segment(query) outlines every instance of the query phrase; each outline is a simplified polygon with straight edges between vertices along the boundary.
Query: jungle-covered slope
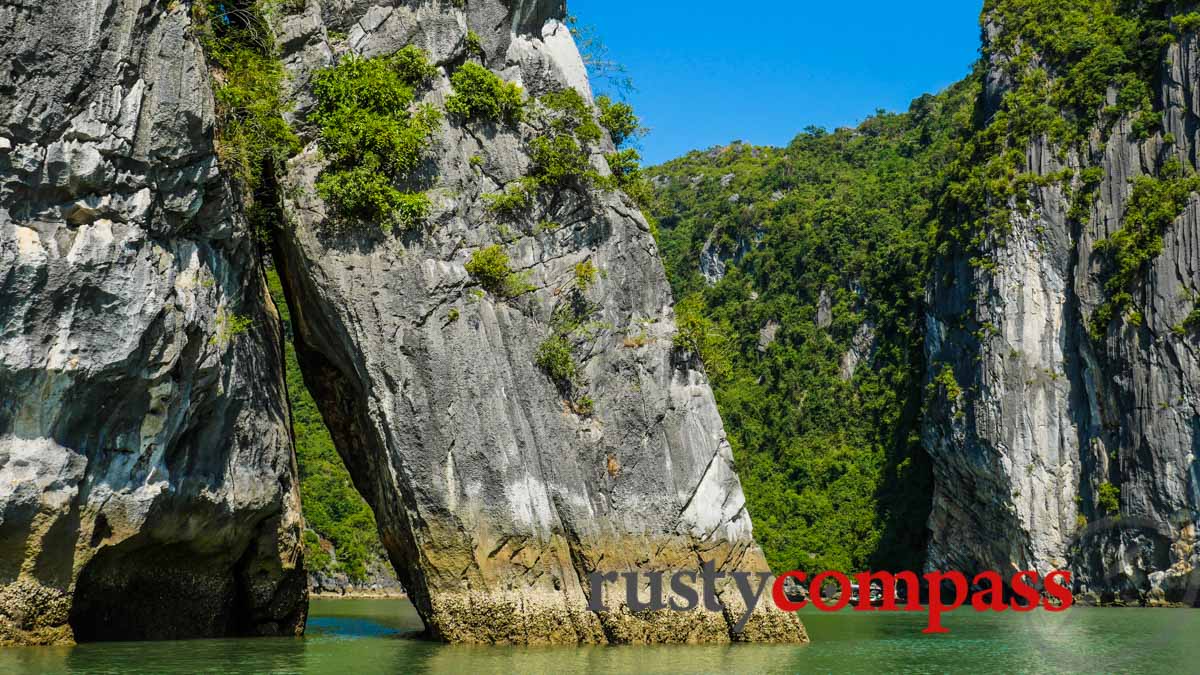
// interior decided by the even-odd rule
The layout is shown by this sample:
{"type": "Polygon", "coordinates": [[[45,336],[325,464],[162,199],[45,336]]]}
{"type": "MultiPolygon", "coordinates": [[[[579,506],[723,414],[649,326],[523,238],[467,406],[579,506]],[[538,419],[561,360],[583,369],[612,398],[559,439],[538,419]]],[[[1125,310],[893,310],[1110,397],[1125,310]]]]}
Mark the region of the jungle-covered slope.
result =
{"type": "Polygon", "coordinates": [[[705,337],[702,349],[744,480],[757,534],[776,569],[920,568],[932,471],[918,435],[923,395],[923,294],[928,275],[936,198],[946,185],[946,169],[955,155],[958,130],[968,128],[978,84],[970,79],[941,94],[922,97],[904,114],[881,113],[854,129],[807,129],[786,148],[755,147],[740,143],[692,154],[648,171],[658,190],[661,245],[680,308],[705,337]]]}

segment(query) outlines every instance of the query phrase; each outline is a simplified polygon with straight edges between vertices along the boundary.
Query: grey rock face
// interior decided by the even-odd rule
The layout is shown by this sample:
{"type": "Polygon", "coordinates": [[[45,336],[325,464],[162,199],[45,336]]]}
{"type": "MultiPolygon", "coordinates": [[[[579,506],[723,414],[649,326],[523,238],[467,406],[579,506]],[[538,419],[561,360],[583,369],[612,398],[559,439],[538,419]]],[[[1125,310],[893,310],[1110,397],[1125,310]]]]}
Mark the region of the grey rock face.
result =
{"type": "MultiPolygon", "coordinates": [[[[1160,96],[1167,131],[1175,136],[1175,144],[1165,144],[1161,134],[1143,142],[1134,141],[1129,120],[1121,120],[1107,137],[1092,134],[1089,163],[1073,151],[1062,158],[1043,140],[1028,147],[1027,164],[1038,175],[1095,165],[1104,172],[1087,225],[1069,220],[1070,198],[1057,186],[1037,188],[1027,216],[1016,214],[1012,233],[995,252],[996,270],[973,269],[963,257],[940,260],[930,298],[927,350],[934,377],[948,366],[963,393],[934,407],[924,433],[935,462],[936,488],[931,519],[930,568],[1073,570],[1079,592],[1127,601],[1189,602],[1188,580],[1198,563],[1195,532],[1200,496],[1195,454],[1200,444],[1200,406],[1195,387],[1200,380],[1196,335],[1175,332],[1193,307],[1193,294],[1200,285],[1200,201],[1194,195],[1184,214],[1166,230],[1163,250],[1139,281],[1133,302],[1144,318],[1140,326],[1127,319],[1114,323],[1099,341],[1089,335],[1087,324],[1104,299],[1102,268],[1105,258],[1096,243],[1122,228],[1133,177],[1156,173],[1170,157],[1189,165],[1197,149],[1200,60],[1196,35],[1187,35],[1169,49],[1160,96]],[[1105,513],[1098,496],[1105,483],[1120,489],[1120,519],[1105,513]],[[978,325],[962,325],[961,316],[978,316],[978,325]]],[[[987,98],[995,106],[1008,83],[997,62],[987,80],[987,98]]],[[[988,34],[993,39],[1001,28],[989,23],[988,34]]]]}
{"type": "Polygon", "coordinates": [[[869,362],[876,350],[876,335],[874,322],[868,320],[859,327],[854,336],[849,349],[842,357],[839,373],[842,379],[846,381],[851,381],[859,365],[865,362],[869,362]]]}
{"type": "MultiPolygon", "coordinates": [[[[374,225],[338,230],[312,188],[323,165],[315,142],[293,161],[283,184],[289,227],[281,245],[280,261],[297,327],[297,348],[306,376],[357,485],[376,513],[385,547],[431,634],[449,641],[494,643],[803,640],[803,630],[796,618],[762,610],[741,635],[730,635],[740,600],[729,585],[719,591],[726,613],[650,611],[633,615],[617,586],[608,587],[609,612],[589,612],[589,573],[697,569],[706,561],[725,571],[768,569],[757,545],[712,393],[702,372],[673,354],[671,293],[648,227],[635,206],[621,193],[562,190],[539,200],[528,217],[504,224],[488,211],[483,196],[526,174],[530,163],[525,143],[540,130],[532,118],[518,129],[448,119],[429,153],[428,186],[435,208],[426,226],[386,236],[374,225]],[[569,301],[577,263],[591,261],[602,273],[585,295],[591,319],[571,343],[594,414],[574,407],[535,363],[535,349],[552,334],[551,313],[569,301]],[[465,271],[472,252],[498,242],[535,290],[510,301],[483,293],[465,271]]],[[[352,26],[347,41],[295,40],[285,58],[296,84],[346,50],[373,57],[415,43],[445,68],[425,100],[439,105],[450,92],[447,73],[465,59],[468,29],[480,35],[489,67],[535,96],[569,85],[590,96],[580,59],[562,19],[561,2],[472,0],[463,11],[448,4],[356,3],[339,13],[310,4],[304,16],[286,18],[279,30],[288,35],[316,22],[352,26]]],[[[300,120],[309,101],[301,83],[295,92],[300,120]]],[[[607,174],[602,154],[591,161],[607,174]]]]}
{"type": "Polygon", "coordinates": [[[826,290],[822,290],[819,296],[815,321],[818,328],[825,329],[829,328],[832,324],[833,319],[832,310],[832,299],[826,290]]]}
{"type": "Polygon", "coordinates": [[[237,200],[218,168],[213,150],[213,103],[203,56],[188,30],[187,4],[170,9],[149,0],[54,1],[0,6],[0,229],[0,644],[294,633],[303,628],[307,596],[301,561],[299,501],[282,378],[279,330],[237,200]]]}
{"type": "Polygon", "coordinates": [[[778,332],[781,328],[781,324],[773,320],[769,320],[760,330],[759,336],[758,349],[759,352],[765,353],[771,345],[775,342],[778,332]]]}
{"type": "Polygon", "coordinates": [[[714,285],[721,281],[727,273],[727,267],[730,262],[739,263],[752,249],[752,244],[745,237],[738,237],[736,249],[731,251],[717,241],[722,232],[718,226],[710,235],[700,253],[699,270],[708,285],[714,285]]]}
{"type": "Polygon", "coordinates": [[[352,579],[343,572],[324,573],[320,572],[309,572],[308,583],[311,593],[324,596],[345,597],[403,597],[407,594],[397,581],[395,571],[388,560],[373,559],[368,563],[365,578],[358,580],[352,579]]]}
{"type": "Polygon", "coordinates": [[[726,261],[722,256],[718,247],[714,243],[711,236],[702,249],[699,264],[701,274],[709,285],[714,285],[723,279],[726,273],[726,261]]]}

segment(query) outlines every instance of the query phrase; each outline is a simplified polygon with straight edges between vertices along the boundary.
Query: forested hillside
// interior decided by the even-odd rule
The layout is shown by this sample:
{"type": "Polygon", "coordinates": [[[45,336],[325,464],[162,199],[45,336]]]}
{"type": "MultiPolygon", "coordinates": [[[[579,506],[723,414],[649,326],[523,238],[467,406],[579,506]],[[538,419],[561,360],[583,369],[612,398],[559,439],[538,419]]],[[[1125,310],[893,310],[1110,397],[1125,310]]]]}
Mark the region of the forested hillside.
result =
{"type": "Polygon", "coordinates": [[[807,129],[786,148],[754,147],[739,143],[689,155],[648,171],[659,195],[660,241],[679,303],[678,311],[702,328],[702,350],[738,460],[758,535],[777,569],[920,568],[932,473],[918,435],[923,395],[923,296],[928,274],[936,202],[964,129],[968,128],[979,87],[973,78],[941,94],[921,97],[905,114],[880,113],[854,129],[807,129]]]}
{"type": "Polygon", "coordinates": [[[355,488],[302,376],[293,344],[291,315],[276,271],[272,268],[268,273],[268,284],[273,300],[281,315],[285,339],[285,369],[306,525],[304,537],[307,571],[330,576],[344,574],[350,583],[360,584],[366,581],[370,572],[390,574],[372,512],[355,488]]]}

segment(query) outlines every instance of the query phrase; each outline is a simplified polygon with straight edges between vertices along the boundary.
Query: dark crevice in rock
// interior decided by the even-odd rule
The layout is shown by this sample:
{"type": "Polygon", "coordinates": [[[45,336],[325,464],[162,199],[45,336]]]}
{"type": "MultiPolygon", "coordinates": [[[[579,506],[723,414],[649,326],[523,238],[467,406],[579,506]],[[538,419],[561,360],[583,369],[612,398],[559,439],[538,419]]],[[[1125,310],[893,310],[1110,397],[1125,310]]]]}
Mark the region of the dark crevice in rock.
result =
{"type": "Polygon", "coordinates": [[[77,642],[148,640],[174,640],[208,637],[272,635],[294,635],[305,625],[307,580],[302,568],[280,575],[277,567],[266,562],[271,552],[258,550],[254,541],[235,559],[228,547],[214,552],[199,551],[185,544],[159,544],[140,536],[101,550],[84,568],[78,579],[68,621],[77,642]]]}
{"type": "Polygon", "coordinates": [[[146,546],[151,543],[129,541],[122,545],[103,549],[84,569],[77,582],[69,623],[78,642],[180,639],[234,635],[238,591],[232,564],[227,555],[201,555],[184,545],[146,546]]]}

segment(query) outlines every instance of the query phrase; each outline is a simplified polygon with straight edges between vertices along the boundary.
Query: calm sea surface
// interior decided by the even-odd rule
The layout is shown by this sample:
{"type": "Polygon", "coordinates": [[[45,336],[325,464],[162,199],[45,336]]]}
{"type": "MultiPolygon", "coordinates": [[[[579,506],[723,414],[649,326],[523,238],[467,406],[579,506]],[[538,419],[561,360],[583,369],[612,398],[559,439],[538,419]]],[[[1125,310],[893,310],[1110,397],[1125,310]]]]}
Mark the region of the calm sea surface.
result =
{"type": "Polygon", "coordinates": [[[957,612],[945,619],[950,635],[926,636],[919,633],[925,622],[920,615],[843,612],[836,614],[802,613],[813,642],[806,646],[624,647],[520,648],[447,646],[419,640],[411,634],[422,626],[412,606],[402,600],[314,600],[305,639],[202,640],[185,642],[92,644],[66,648],[0,648],[0,673],[329,673],[339,675],[370,673],[581,673],[592,672],[663,673],[703,672],[710,673],[986,673],[1043,672],[1113,673],[1200,673],[1200,610],[1136,609],[1073,609],[1055,616],[1041,611],[1023,615],[957,612]]]}

